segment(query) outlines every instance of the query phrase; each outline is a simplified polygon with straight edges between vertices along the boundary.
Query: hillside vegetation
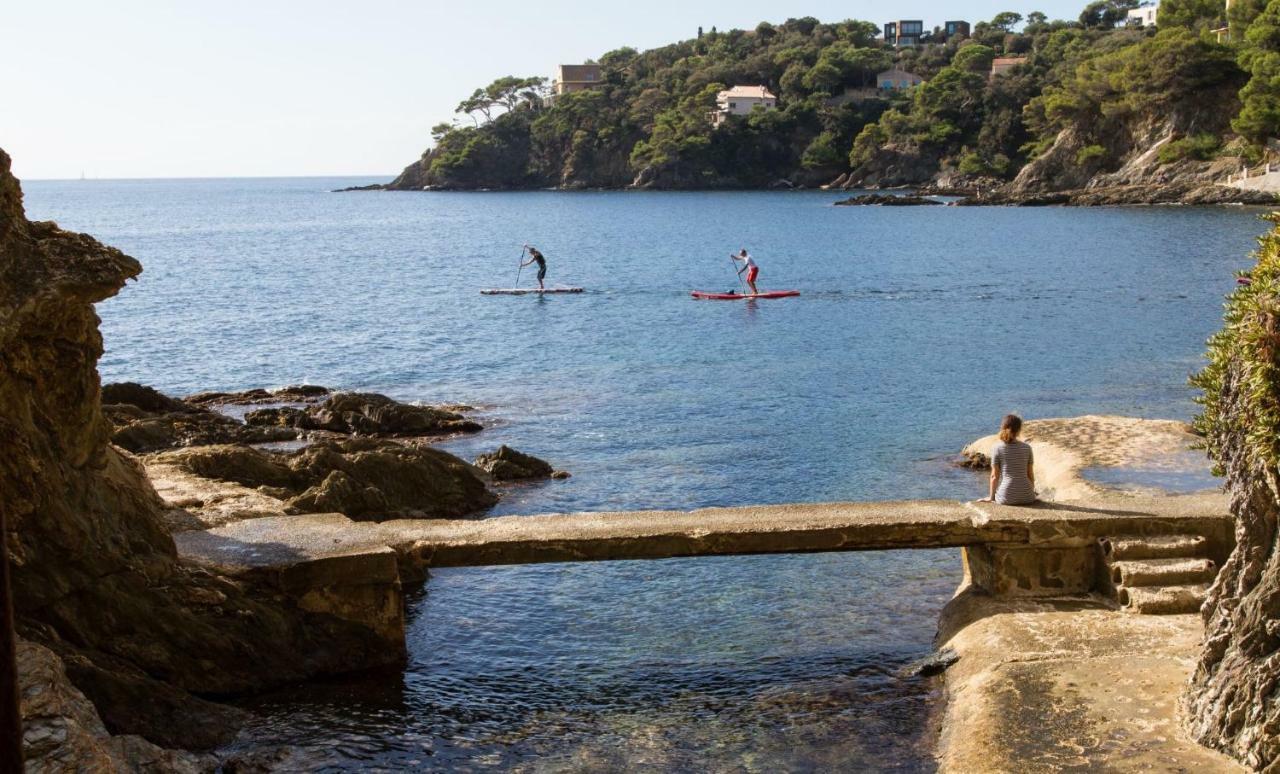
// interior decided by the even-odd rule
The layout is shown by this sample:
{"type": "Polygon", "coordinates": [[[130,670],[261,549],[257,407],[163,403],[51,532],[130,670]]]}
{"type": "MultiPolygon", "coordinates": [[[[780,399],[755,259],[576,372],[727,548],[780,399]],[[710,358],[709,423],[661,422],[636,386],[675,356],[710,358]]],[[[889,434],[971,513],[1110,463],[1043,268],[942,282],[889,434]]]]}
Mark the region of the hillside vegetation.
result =
{"type": "Polygon", "coordinates": [[[1007,12],[975,25],[971,36],[944,39],[936,31],[924,45],[894,51],[878,40],[876,24],[853,20],[829,24],[808,17],[744,30],[716,32],[645,52],[622,48],[601,55],[602,85],[548,100],[545,79],[506,77],[462,100],[454,123],[435,126],[432,147],[390,186],[396,188],[754,188],[791,185],[1006,184],[1013,190],[1057,190],[1097,183],[1161,182],[1187,176],[1204,178],[1264,156],[1267,140],[1280,130],[1280,1],[1233,3],[1230,15],[1214,0],[1164,0],[1157,30],[1116,27],[1134,0],[1097,0],[1072,21],[1048,21],[1043,14],[1007,12]],[[778,98],[778,108],[711,123],[716,93],[732,85],[766,85],[778,98]],[[850,101],[840,99],[847,89],[874,86],[874,75],[892,66],[928,79],[915,89],[850,101]],[[1023,56],[1026,62],[995,78],[990,75],[994,57],[1023,56]],[[1230,21],[1232,42],[1220,42],[1213,31],[1230,21]]]}

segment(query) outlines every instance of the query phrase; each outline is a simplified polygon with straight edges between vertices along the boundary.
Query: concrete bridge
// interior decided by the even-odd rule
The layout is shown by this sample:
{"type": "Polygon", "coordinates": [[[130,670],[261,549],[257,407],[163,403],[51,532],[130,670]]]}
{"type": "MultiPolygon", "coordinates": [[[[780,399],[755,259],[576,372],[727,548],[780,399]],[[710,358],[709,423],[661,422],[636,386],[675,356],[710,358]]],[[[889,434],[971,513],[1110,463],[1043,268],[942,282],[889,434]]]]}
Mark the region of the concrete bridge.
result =
{"type": "Polygon", "coordinates": [[[678,511],[646,511],[503,517],[477,520],[402,520],[379,523],[355,522],[337,513],[251,519],[210,530],[179,533],[174,537],[180,553],[189,561],[279,589],[309,611],[330,614],[371,628],[393,646],[403,648],[402,583],[422,581],[430,568],[756,554],[962,547],[966,577],[976,589],[997,596],[1055,596],[1097,592],[1144,612],[1182,612],[1194,605],[1232,548],[1232,524],[1224,496],[1212,494],[1149,498],[1123,498],[1022,507],[940,500],[755,506],[678,511]]]}

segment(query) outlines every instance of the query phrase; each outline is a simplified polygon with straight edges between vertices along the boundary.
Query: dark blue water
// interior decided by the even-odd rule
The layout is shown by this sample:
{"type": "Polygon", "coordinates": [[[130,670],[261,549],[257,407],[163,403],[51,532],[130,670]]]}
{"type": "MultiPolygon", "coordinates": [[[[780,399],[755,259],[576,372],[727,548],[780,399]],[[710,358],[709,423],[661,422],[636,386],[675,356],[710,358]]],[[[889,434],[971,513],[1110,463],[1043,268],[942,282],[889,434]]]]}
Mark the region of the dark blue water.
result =
{"type": "MultiPolygon", "coordinates": [[[[508,490],[496,513],[976,495],[982,483],[947,466],[946,458],[1013,410],[1033,418],[1101,412],[1186,419],[1195,411],[1185,382],[1264,223],[1248,208],[835,208],[824,193],[325,193],[365,180],[29,182],[28,215],[94,234],[144,262],[142,280],[102,306],[105,380],[138,380],[175,393],[307,382],[388,393],[400,399],[478,404],[487,432],[448,446],[462,455],[506,442],[574,472],[569,481],[508,490]],[[521,243],[529,241],[548,254],[551,283],[586,286],[580,297],[481,297],[478,289],[514,285],[521,243]],[[727,290],[737,285],[727,253],[745,245],[758,258],[762,288],[800,288],[801,298],[757,302],[693,302],[689,289],[727,290]]],[[[871,768],[927,768],[928,683],[897,677],[898,667],[928,650],[937,612],[960,577],[954,552],[905,552],[441,571],[413,603],[412,664],[403,677],[325,684],[256,705],[266,716],[244,739],[309,745],[308,765],[464,768],[650,768],[807,769],[856,760],[871,768]]]]}

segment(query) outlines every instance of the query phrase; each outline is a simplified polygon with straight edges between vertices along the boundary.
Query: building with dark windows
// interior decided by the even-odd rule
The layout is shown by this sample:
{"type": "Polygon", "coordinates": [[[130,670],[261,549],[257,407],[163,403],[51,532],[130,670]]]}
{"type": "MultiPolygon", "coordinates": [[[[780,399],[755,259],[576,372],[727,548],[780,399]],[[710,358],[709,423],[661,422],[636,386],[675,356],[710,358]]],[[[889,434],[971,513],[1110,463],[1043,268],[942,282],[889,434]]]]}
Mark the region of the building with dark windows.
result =
{"type": "Polygon", "coordinates": [[[967,37],[971,36],[971,27],[968,22],[959,20],[944,22],[944,34],[947,39],[959,35],[967,37]]]}
{"type": "Polygon", "coordinates": [[[884,23],[884,37],[886,44],[898,47],[918,45],[924,32],[924,24],[922,20],[901,20],[884,23]]]}

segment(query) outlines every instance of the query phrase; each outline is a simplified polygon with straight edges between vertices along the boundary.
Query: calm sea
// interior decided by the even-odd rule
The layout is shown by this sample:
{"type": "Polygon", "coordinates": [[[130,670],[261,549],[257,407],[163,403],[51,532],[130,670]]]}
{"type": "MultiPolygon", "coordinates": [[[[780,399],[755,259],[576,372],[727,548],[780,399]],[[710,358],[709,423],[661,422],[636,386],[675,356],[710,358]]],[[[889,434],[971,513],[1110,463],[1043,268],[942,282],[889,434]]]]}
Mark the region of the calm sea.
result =
{"type": "MultiPolygon", "coordinates": [[[[106,381],[141,381],[171,393],[308,383],[383,392],[399,399],[476,404],[487,431],[446,447],[465,456],[505,442],[571,471],[569,481],[508,489],[494,514],[977,495],[982,483],[948,466],[947,458],[1012,410],[1032,418],[1105,412],[1186,419],[1195,411],[1186,382],[1264,223],[1248,208],[836,208],[827,193],[328,193],[357,179],[28,182],[27,215],[90,233],[143,261],[141,280],[99,307],[107,351],[99,366],[106,381]],[[800,298],[749,303],[692,301],[687,291],[736,288],[729,252],[745,246],[758,258],[761,288],[802,290],[800,298]],[[544,297],[481,297],[480,288],[514,286],[524,241],[548,255],[550,284],[584,285],[584,295],[544,297]]],[[[931,769],[927,717],[937,686],[899,674],[904,665],[928,652],[938,612],[960,579],[956,551],[704,559],[439,571],[411,601],[410,664],[404,674],[327,682],[253,701],[259,717],[239,743],[301,745],[290,766],[342,768],[728,770],[931,769]]]]}

